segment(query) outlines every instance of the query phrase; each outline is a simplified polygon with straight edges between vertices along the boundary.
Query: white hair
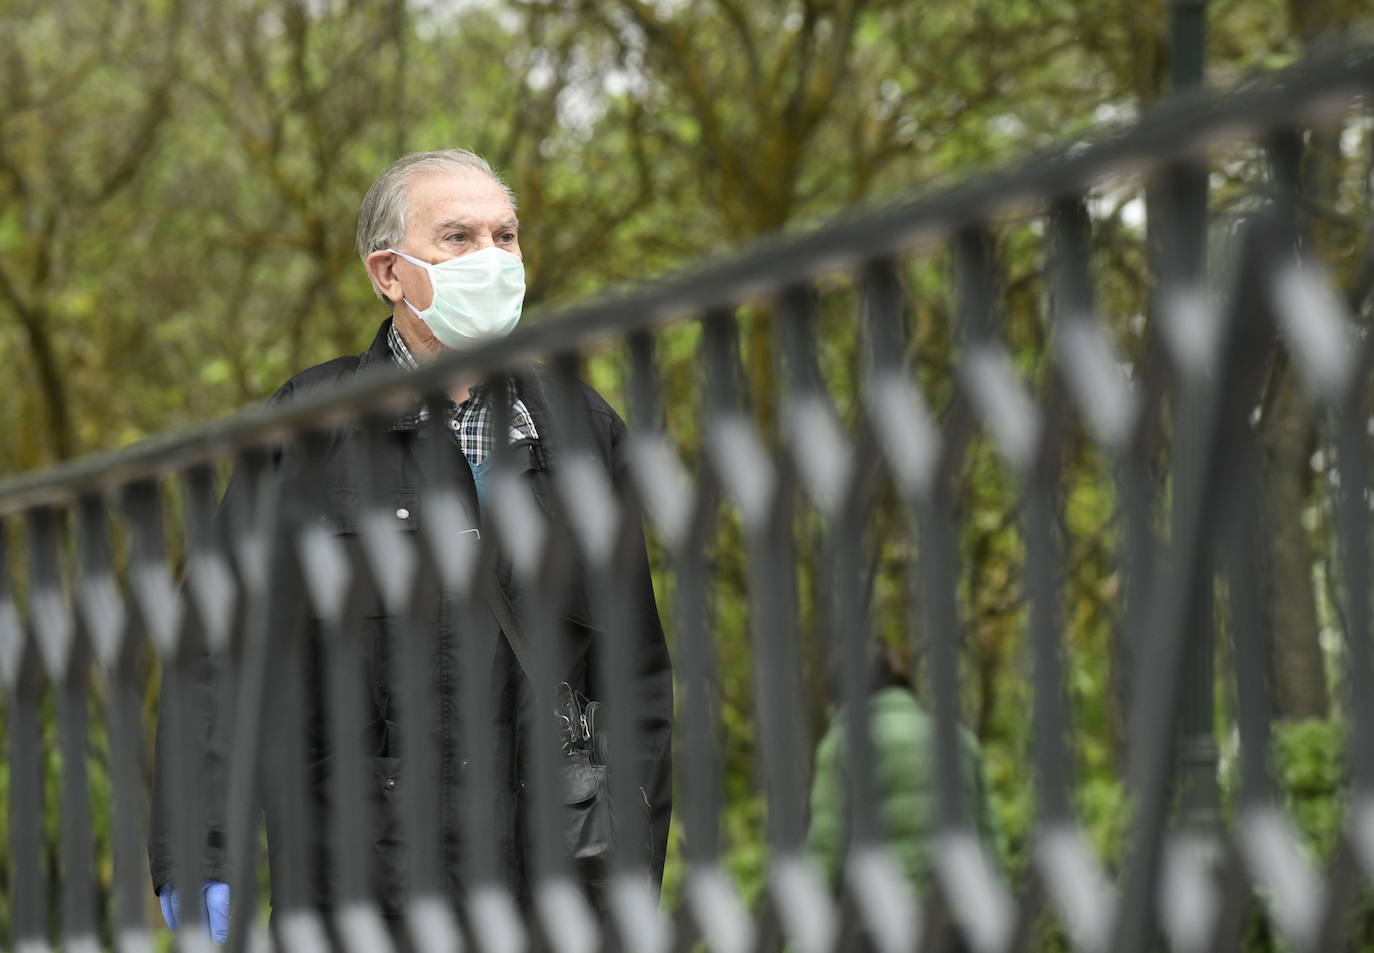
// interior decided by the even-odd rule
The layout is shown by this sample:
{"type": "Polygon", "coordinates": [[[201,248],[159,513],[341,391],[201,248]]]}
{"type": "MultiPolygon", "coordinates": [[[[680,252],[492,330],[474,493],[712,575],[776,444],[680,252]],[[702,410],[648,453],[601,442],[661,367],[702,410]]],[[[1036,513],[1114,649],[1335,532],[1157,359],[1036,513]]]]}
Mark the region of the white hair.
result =
{"type": "MultiPolygon", "coordinates": [[[[408,154],[396,160],[381,173],[366,193],[359,212],[356,240],[357,251],[364,262],[373,251],[399,246],[405,235],[407,206],[405,186],[412,177],[431,172],[479,172],[487,176],[503,189],[514,210],[517,203],[515,194],[485,158],[465,149],[449,149],[408,154]]],[[[385,302],[390,303],[374,280],[373,291],[385,302]]]]}

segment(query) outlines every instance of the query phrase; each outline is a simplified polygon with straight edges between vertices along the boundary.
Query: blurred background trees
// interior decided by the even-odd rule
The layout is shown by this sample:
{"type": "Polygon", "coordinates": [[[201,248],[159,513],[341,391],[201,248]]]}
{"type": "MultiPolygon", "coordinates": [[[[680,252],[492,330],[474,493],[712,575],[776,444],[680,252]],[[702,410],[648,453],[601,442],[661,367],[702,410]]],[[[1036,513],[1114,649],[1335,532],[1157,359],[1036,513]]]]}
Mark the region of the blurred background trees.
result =
{"type": "MultiPolygon", "coordinates": [[[[0,356],[12,371],[0,395],[0,472],[11,474],[231,412],[262,399],[303,366],[364,348],[384,315],[352,250],[357,205],[379,169],[406,151],[462,145],[490,157],[520,196],[532,319],[616,282],[643,280],[778,230],[804,228],[855,203],[875,202],[1134,117],[1167,89],[1169,0],[775,0],[120,0],[0,0],[0,356]]],[[[1282,716],[1312,720],[1288,747],[1296,773],[1328,780],[1302,790],[1315,826],[1337,785],[1325,740],[1338,733],[1340,679],[1329,563],[1334,544],[1324,492],[1330,460],[1286,366],[1273,366],[1263,414],[1267,450],[1278,471],[1273,555],[1282,716]]],[[[1030,819],[1016,488],[984,448],[973,448],[963,498],[968,674],[966,717],[985,743],[998,809],[1016,851],[1030,819]]],[[[1112,649],[1120,582],[1114,571],[1115,506],[1106,465],[1086,448],[1066,465],[1064,522],[1074,541],[1065,585],[1081,807],[1105,851],[1124,815],[1114,776],[1121,743],[1112,649]]],[[[1367,240],[1374,175],[1374,125],[1366,115],[1337,135],[1297,143],[1305,216],[1359,313],[1374,282],[1367,240]]],[[[1208,80],[1225,86],[1369,30],[1364,0],[1210,0],[1208,80]]],[[[1150,284],[1142,190],[1107,185],[1092,200],[1101,309],[1124,353],[1146,364],[1150,284]]],[[[727,526],[715,549],[733,792],[752,792],[742,566],[727,526]]],[[[1040,234],[1019,226],[999,232],[1006,337],[1030,382],[1042,373],[1046,292],[1040,234]]],[[[913,295],[908,359],[935,403],[954,352],[947,262],[914,264],[907,276],[913,295]]],[[[852,391],[854,307],[841,291],[822,307],[823,363],[842,408],[852,391]]],[[[697,442],[690,331],[664,338],[671,429],[685,445],[697,442]]],[[[876,533],[875,605],[881,631],[898,639],[909,544],[876,533]]],[[[1216,165],[1211,195],[1218,234],[1244,214],[1260,158],[1244,153],[1216,165]]],[[[769,324],[760,308],[746,326],[745,352],[763,423],[774,386],[769,324]]],[[[757,803],[740,800],[731,823],[737,872],[758,871],[757,803]]],[[[614,398],[619,365],[609,356],[588,370],[614,398]]],[[[1218,666],[1218,711],[1230,705],[1224,666],[1218,666]]]]}
{"type": "MultiPolygon", "coordinates": [[[[609,283],[643,278],[770,231],[811,223],[854,202],[882,198],[1132,114],[1161,91],[1166,0],[1013,0],[949,5],[872,0],[756,4],[654,0],[383,0],[137,0],[101,5],[2,0],[0,26],[5,111],[0,116],[0,346],[21,378],[0,397],[12,426],[0,437],[0,470],[14,472],[225,412],[268,395],[283,378],[310,362],[364,345],[380,312],[351,253],[355,206],[376,172],[399,152],[461,144],[491,157],[521,195],[534,304],[582,296],[609,283]]],[[[1219,83],[1294,59],[1306,44],[1346,31],[1359,3],[1213,0],[1212,76],[1219,83]]]]}

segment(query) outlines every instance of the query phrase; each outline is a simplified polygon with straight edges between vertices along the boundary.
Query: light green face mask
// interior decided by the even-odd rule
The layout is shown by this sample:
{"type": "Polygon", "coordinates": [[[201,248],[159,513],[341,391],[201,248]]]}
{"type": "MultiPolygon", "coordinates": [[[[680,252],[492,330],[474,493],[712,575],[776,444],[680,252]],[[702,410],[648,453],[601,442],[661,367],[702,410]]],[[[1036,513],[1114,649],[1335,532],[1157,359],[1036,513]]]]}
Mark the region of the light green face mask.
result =
{"type": "Polygon", "coordinates": [[[523,263],[516,255],[495,247],[488,248],[436,264],[426,262],[394,249],[387,250],[427,271],[433,293],[432,304],[422,312],[405,299],[405,304],[427,325],[442,344],[454,350],[461,350],[481,341],[504,336],[514,329],[521,317],[525,287],[523,263]]]}

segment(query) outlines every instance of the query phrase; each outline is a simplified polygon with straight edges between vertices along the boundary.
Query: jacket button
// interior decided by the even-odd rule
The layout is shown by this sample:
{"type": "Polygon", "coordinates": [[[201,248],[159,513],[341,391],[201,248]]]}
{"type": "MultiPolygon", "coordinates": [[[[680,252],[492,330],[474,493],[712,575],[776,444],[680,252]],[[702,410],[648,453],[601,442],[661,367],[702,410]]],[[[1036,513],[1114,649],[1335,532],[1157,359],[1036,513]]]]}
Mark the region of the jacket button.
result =
{"type": "Polygon", "coordinates": [[[391,777],[386,779],[385,785],[388,790],[395,789],[397,785],[397,778],[391,777]]]}
{"type": "Polygon", "coordinates": [[[395,512],[396,517],[403,520],[408,519],[410,513],[408,509],[403,507],[397,509],[395,512]]]}

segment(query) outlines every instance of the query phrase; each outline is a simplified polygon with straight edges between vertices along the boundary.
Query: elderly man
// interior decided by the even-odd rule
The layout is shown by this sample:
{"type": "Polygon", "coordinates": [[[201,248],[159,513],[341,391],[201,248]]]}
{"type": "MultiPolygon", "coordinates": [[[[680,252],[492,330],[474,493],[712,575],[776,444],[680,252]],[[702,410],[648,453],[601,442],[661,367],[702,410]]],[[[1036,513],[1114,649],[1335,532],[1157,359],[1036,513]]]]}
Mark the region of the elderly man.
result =
{"type": "MultiPolygon", "coordinates": [[[[521,317],[524,275],[514,196],[484,159],[463,149],[407,155],[386,168],[370,189],[360,211],[356,245],[374,289],[391,310],[366,351],[309,368],[282,385],[272,402],[291,401],[382,368],[413,368],[455,349],[510,332],[521,317]]],[[[553,387],[540,367],[529,367],[510,378],[508,434],[494,433],[493,394],[462,381],[444,410],[453,447],[441,453],[444,472],[427,471],[415,461],[436,459],[426,412],[409,412],[391,426],[388,439],[371,448],[366,482],[347,462],[358,458],[343,445],[362,438],[352,430],[335,436],[336,449],[304,485],[283,476],[287,508],[302,496],[338,529],[356,524],[358,501],[371,494],[395,495],[395,516],[411,525],[424,517],[426,486],[457,487],[474,515],[486,510],[489,469],[499,440],[518,445],[531,464],[521,483],[532,488],[531,507],[553,497],[549,480],[558,455],[544,451],[546,437],[557,443],[556,420],[582,422],[608,476],[623,473],[624,423],[602,399],[585,386],[572,407],[550,408],[553,387]]],[[[528,896],[525,810],[520,806],[532,731],[554,731],[554,713],[531,713],[532,686],[520,655],[520,593],[512,593],[510,566],[495,565],[505,611],[492,607],[476,635],[489,649],[492,670],[454,675],[460,691],[464,678],[490,679],[495,750],[490,772],[501,808],[495,811],[502,879],[517,896],[528,896]]],[[[640,747],[634,770],[649,816],[650,838],[642,845],[650,871],[661,879],[670,809],[671,672],[645,560],[637,568],[625,584],[635,606],[633,684],[625,694],[636,699],[640,747]]],[[[364,661],[370,690],[358,724],[368,726],[362,756],[388,768],[380,776],[389,787],[404,775],[395,710],[404,705],[395,673],[399,627],[376,598],[356,610],[376,632],[364,661]]],[[[596,699],[600,637],[586,601],[589,585],[575,580],[572,603],[559,611],[556,678],[596,699]]],[[[174,879],[169,816],[177,796],[165,779],[165,717],[159,722],[159,754],[150,843],[151,872],[169,927],[176,928],[181,896],[174,879]]],[[[384,916],[397,917],[407,896],[405,846],[381,826],[367,837],[375,863],[372,892],[384,916]]],[[[446,601],[438,591],[415,594],[410,616],[431,648],[436,678],[458,666],[461,652],[446,601]]],[[[316,809],[307,849],[320,868],[310,879],[309,903],[326,910],[336,903],[329,839],[316,809]]],[[[458,833],[451,829],[459,799],[446,780],[433,795],[443,803],[445,872],[455,899],[461,890],[458,833]]],[[[316,769],[332,757],[327,734],[315,729],[304,745],[316,805],[328,804],[329,780],[316,769]]],[[[201,885],[206,919],[217,941],[225,938],[229,886],[213,878],[201,885]]],[[[275,902],[285,902],[276,882],[285,863],[280,845],[290,833],[267,793],[266,813],[275,902]]],[[[452,756],[462,704],[438,704],[433,728],[445,757],[452,756]]],[[[205,865],[209,877],[223,876],[222,833],[211,821],[205,865]]],[[[324,721],[322,689],[313,685],[306,693],[314,724],[324,721]]],[[[319,621],[298,610],[305,644],[318,645],[319,621]]],[[[205,779],[212,799],[220,780],[205,779]]],[[[290,471],[289,447],[278,471],[290,471]]],[[[387,799],[373,795],[378,810],[387,809],[387,799]]],[[[290,613],[282,613],[281,626],[291,631],[290,613]]],[[[207,759],[211,774],[223,758],[207,759]]]]}

